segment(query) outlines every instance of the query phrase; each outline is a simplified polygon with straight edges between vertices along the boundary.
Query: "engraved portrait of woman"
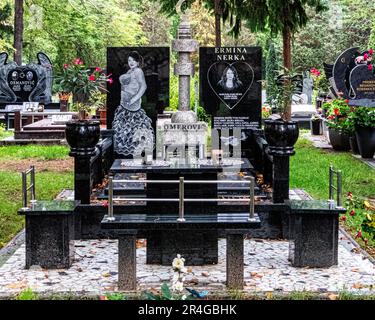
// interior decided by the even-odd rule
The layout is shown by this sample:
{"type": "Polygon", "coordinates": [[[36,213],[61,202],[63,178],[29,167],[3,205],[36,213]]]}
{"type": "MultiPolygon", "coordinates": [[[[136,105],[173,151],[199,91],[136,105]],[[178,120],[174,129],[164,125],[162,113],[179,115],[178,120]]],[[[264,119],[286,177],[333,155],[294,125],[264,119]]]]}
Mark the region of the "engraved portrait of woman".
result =
{"type": "Polygon", "coordinates": [[[154,133],[151,120],[142,108],[142,97],[146,91],[147,87],[143,70],[142,71],[143,58],[137,51],[133,51],[128,54],[127,62],[129,70],[118,78],[121,85],[121,99],[120,104],[116,109],[112,126],[114,130],[114,151],[125,156],[139,156],[144,151],[150,153],[154,148],[154,133]]]}
{"type": "Polygon", "coordinates": [[[242,83],[239,79],[237,70],[232,66],[229,66],[225,68],[225,69],[220,80],[217,85],[222,89],[227,92],[229,92],[238,89],[243,85],[242,83]]]}

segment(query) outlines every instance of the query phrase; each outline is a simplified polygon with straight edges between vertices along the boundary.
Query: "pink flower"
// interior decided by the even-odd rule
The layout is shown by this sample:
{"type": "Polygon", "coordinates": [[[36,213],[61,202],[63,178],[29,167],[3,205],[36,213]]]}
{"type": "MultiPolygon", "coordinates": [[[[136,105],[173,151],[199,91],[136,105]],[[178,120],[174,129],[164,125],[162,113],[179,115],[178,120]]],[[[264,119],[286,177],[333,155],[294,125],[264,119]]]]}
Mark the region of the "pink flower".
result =
{"type": "Polygon", "coordinates": [[[111,84],[113,83],[113,79],[112,78],[108,78],[107,81],[110,85],[111,84]]]}
{"type": "Polygon", "coordinates": [[[65,69],[66,69],[70,66],[68,64],[64,64],[63,67],[65,69]]]}
{"type": "Polygon", "coordinates": [[[83,63],[83,62],[80,58],[76,58],[73,63],[76,65],[82,65],[83,63]]]}
{"type": "Polygon", "coordinates": [[[364,60],[367,60],[368,58],[368,54],[366,52],[363,57],[364,57],[364,60]]]}
{"type": "Polygon", "coordinates": [[[90,82],[91,81],[95,81],[96,79],[94,75],[92,73],[89,77],[90,82]]]}
{"type": "Polygon", "coordinates": [[[372,55],[373,55],[374,50],[371,48],[370,47],[369,54],[372,55]]]}
{"type": "Polygon", "coordinates": [[[99,67],[96,67],[95,70],[96,72],[100,72],[103,70],[99,67]]]}
{"type": "Polygon", "coordinates": [[[109,204],[107,200],[104,200],[101,202],[103,207],[108,207],[109,204]]]}
{"type": "Polygon", "coordinates": [[[372,64],[368,64],[368,68],[371,72],[373,69],[373,68],[372,64]]]}

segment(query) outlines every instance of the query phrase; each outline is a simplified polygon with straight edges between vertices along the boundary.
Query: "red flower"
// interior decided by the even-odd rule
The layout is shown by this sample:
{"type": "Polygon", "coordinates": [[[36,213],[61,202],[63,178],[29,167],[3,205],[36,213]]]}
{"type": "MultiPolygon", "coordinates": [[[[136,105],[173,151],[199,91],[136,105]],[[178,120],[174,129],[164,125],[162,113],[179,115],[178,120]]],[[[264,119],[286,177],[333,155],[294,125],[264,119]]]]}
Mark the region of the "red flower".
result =
{"type": "Polygon", "coordinates": [[[110,85],[111,84],[113,83],[113,79],[112,78],[108,78],[107,81],[110,85]]]}
{"type": "Polygon", "coordinates": [[[338,108],[334,108],[334,113],[336,116],[340,115],[339,109],[338,108]]]}
{"type": "Polygon", "coordinates": [[[362,238],[362,233],[360,229],[357,233],[357,234],[355,238],[362,238]]]}
{"type": "Polygon", "coordinates": [[[99,67],[97,67],[96,66],[95,71],[100,72],[103,70],[99,67]]]}
{"type": "Polygon", "coordinates": [[[66,69],[70,66],[68,64],[64,64],[63,67],[65,69],[66,69]]]}
{"type": "Polygon", "coordinates": [[[342,216],[341,219],[343,221],[347,220],[346,219],[346,216],[342,216]]]}
{"type": "Polygon", "coordinates": [[[365,61],[366,60],[368,59],[368,54],[366,52],[363,56],[365,61]]]}
{"type": "Polygon", "coordinates": [[[94,75],[92,73],[89,77],[90,82],[91,81],[95,81],[96,79],[94,75]]]}
{"type": "Polygon", "coordinates": [[[105,200],[101,202],[103,207],[108,207],[108,205],[109,205],[107,200],[105,200]]]}
{"type": "Polygon", "coordinates": [[[371,71],[373,68],[372,64],[368,64],[368,69],[371,71]]]}
{"type": "Polygon", "coordinates": [[[332,115],[328,116],[329,121],[330,120],[333,120],[335,118],[333,117],[335,116],[332,115]]]}
{"type": "Polygon", "coordinates": [[[374,50],[372,48],[369,50],[369,54],[372,55],[373,55],[374,50]]]}
{"type": "Polygon", "coordinates": [[[349,102],[348,98],[347,100],[346,98],[345,103],[348,104],[349,102]]]}
{"type": "Polygon", "coordinates": [[[351,210],[350,215],[353,216],[355,215],[355,210],[353,210],[355,209],[351,210]]]}
{"type": "Polygon", "coordinates": [[[347,195],[348,198],[352,198],[352,192],[348,192],[347,195]]]}

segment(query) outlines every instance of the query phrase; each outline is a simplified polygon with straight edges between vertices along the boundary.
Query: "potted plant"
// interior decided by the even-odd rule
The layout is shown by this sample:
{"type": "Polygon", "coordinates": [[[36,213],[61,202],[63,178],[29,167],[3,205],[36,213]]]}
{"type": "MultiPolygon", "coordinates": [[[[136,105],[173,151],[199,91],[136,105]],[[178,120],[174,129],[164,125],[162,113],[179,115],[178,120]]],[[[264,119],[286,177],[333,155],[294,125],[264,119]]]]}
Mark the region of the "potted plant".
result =
{"type": "Polygon", "coordinates": [[[112,79],[104,73],[102,69],[98,67],[94,68],[86,68],[81,58],[77,58],[70,64],[64,64],[62,73],[57,78],[61,91],[65,92],[69,92],[73,94],[73,109],[79,112],[79,119],[70,121],[66,125],[66,139],[71,148],[71,154],[78,154],[89,153],[93,151],[100,136],[100,122],[87,119],[87,116],[95,106],[92,101],[98,93],[106,92],[106,83],[112,83],[112,79]]]}
{"type": "Polygon", "coordinates": [[[324,107],[327,111],[326,116],[328,129],[329,139],[332,146],[334,150],[345,151],[350,150],[350,145],[349,141],[351,130],[351,121],[349,117],[352,108],[348,104],[348,100],[340,99],[335,99],[325,103],[324,107]]]}
{"type": "Polygon", "coordinates": [[[100,67],[91,68],[87,68],[84,63],[80,58],[76,58],[69,64],[64,64],[61,74],[56,77],[56,82],[58,83],[60,95],[65,97],[68,93],[73,95],[73,103],[77,103],[90,104],[93,96],[98,92],[106,92],[106,83],[112,83],[112,80],[109,75],[107,76],[100,67]]]}
{"type": "Polygon", "coordinates": [[[367,107],[356,107],[353,112],[352,117],[355,129],[355,133],[357,140],[359,151],[362,158],[373,158],[375,151],[375,108],[367,107]]]}
{"type": "Polygon", "coordinates": [[[277,78],[276,109],[280,116],[280,119],[270,120],[265,120],[265,136],[272,153],[277,154],[290,155],[294,154],[294,149],[293,147],[297,140],[299,135],[298,123],[295,121],[291,121],[291,108],[292,96],[294,93],[296,88],[300,81],[299,75],[292,74],[288,69],[284,74],[278,76],[277,78]]]}
{"type": "Polygon", "coordinates": [[[313,114],[310,120],[311,134],[314,135],[321,135],[322,133],[322,120],[320,115],[318,114],[313,114]]]}

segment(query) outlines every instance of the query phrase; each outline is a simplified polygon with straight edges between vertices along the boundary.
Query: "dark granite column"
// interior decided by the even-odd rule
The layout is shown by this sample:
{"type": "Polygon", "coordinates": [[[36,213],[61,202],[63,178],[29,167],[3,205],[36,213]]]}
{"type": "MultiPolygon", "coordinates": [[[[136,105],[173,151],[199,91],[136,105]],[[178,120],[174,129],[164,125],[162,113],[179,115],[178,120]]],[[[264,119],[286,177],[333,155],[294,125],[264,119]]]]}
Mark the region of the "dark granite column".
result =
{"type": "Polygon", "coordinates": [[[226,260],[226,266],[227,286],[229,289],[233,289],[242,290],[244,285],[244,231],[227,230],[227,237],[226,260]]]}
{"type": "Polygon", "coordinates": [[[74,173],[74,182],[75,200],[80,200],[82,204],[90,204],[91,188],[90,167],[90,163],[91,153],[87,154],[88,155],[83,155],[75,156],[74,161],[75,170],[74,173]]]}
{"type": "Polygon", "coordinates": [[[136,290],[136,231],[130,231],[128,232],[119,234],[118,255],[118,290],[136,290]]]}
{"type": "Polygon", "coordinates": [[[273,203],[282,203],[289,198],[289,155],[273,155],[273,203]]]}

